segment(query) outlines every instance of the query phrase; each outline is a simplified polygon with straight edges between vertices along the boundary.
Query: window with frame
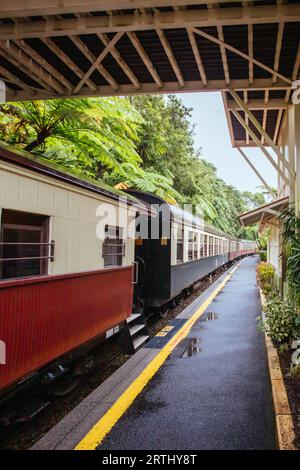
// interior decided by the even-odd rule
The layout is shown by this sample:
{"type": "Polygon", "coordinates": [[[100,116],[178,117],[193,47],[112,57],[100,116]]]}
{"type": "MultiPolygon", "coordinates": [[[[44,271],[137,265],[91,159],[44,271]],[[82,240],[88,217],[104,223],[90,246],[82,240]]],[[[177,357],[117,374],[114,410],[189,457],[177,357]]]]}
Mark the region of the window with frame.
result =
{"type": "Polygon", "coordinates": [[[204,249],[204,234],[200,234],[200,258],[202,258],[205,256],[204,252],[205,254],[204,249]]]}
{"type": "Polygon", "coordinates": [[[177,230],[177,263],[183,262],[183,255],[184,237],[184,232],[183,227],[182,225],[178,225],[177,230]]]}
{"type": "Polygon", "coordinates": [[[106,225],[105,228],[105,236],[103,244],[103,251],[104,267],[118,266],[122,266],[123,262],[123,258],[125,255],[125,244],[123,240],[123,229],[119,227],[106,225]]]}
{"type": "Polygon", "coordinates": [[[209,237],[208,235],[204,235],[204,257],[210,256],[209,255],[208,249],[209,247],[208,248],[209,241],[209,237]]]}
{"type": "Polygon", "coordinates": [[[0,248],[0,279],[4,280],[44,275],[48,274],[48,264],[49,260],[54,260],[54,242],[49,243],[49,217],[23,212],[3,209],[1,215],[0,248]]]}
{"type": "Polygon", "coordinates": [[[214,247],[214,237],[210,236],[209,239],[209,255],[211,256],[213,255],[214,247]]]}
{"type": "Polygon", "coordinates": [[[195,232],[194,231],[193,248],[193,258],[194,260],[198,259],[198,238],[199,234],[195,232]]]}
{"type": "Polygon", "coordinates": [[[194,233],[191,231],[189,231],[188,234],[188,260],[193,260],[194,246],[194,233]]]}

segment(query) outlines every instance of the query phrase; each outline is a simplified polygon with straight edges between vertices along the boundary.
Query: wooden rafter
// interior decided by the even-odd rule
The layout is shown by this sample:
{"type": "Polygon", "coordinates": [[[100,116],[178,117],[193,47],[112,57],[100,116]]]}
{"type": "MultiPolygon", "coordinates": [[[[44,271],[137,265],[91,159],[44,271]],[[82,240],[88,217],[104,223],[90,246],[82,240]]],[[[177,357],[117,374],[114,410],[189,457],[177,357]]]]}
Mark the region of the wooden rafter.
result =
{"type": "Polygon", "coordinates": [[[283,113],[284,111],[283,109],[279,109],[278,115],[277,117],[275,130],[273,140],[276,145],[277,143],[277,142],[280,126],[282,118],[283,113]]]}
{"type": "MultiPolygon", "coordinates": [[[[297,79],[300,67],[300,42],[299,40],[298,46],[296,58],[293,70],[292,77],[292,81],[296,81],[297,79]]],[[[286,93],[285,101],[288,102],[290,97],[291,91],[292,90],[288,90],[286,93]]]]}
{"type": "Polygon", "coordinates": [[[169,43],[163,30],[161,29],[157,29],[156,31],[158,35],[162,45],[171,65],[179,83],[180,87],[184,87],[184,79],[181,72],[175,57],[169,43]]]}
{"type": "Polygon", "coordinates": [[[7,80],[16,85],[22,89],[25,90],[32,91],[32,87],[31,87],[25,83],[18,77],[0,65],[0,73],[1,79],[3,79],[5,83],[6,81],[7,80]]]}
{"type": "MultiPolygon", "coordinates": [[[[80,38],[76,36],[75,36],[70,37],[70,38],[74,44],[81,52],[87,59],[91,64],[95,64],[96,58],[92,52],[91,54],[91,52],[86,45],[80,38]]],[[[119,86],[115,80],[107,70],[101,63],[99,63],[96,68],[96,69],[105,79],[111,86],[115,91],[118,90],[119,86]]],[[[88,79],[86,83],[89,87],[95,90],[96,86],[93,82],[92,80],[88,79]]]]}
{"type": "Polygon", "coordinates": [[[209,34],[203,31],[196,28],[192,28],[194,32],[219,45],[223,45],[225,48],[251,62],[261,68],[267,71],[272,75],[276,75],[278,79],[279,78],[287,83],[291,84],[292,82],[290,79],[277,72],[271,68],[267,66],[261,62],[253,58],[232,46],[209,34]]]}
{"type": "Polygon", "coordinates": [[[248,26],[248,49],[249,59],[250,57],[248,68],[249,66],[249,81],[251,85],[253,82],[254,73],[253,60],[253,26],[254,25],[250,24],[248,26]]]}
{"type": "MultiPolygon", "coordinates": [[[[274,62],[274,70],[277,72],[279,68],[280,57],[281,53],[283,36],[284,28],[284,23],[282,22],[280,22],[278,26],[277,38],[276,43],[275,57],[274,62]]],[[[274,75],[273,76],[273,80],[274,84],[276,82],[278,77],[274,75]]]]}
{"type": "MultiPolygon", "coordinates": [[[[140,88],[140,84],[137,78],[131,69],[122,57],[118,50],[113,46],[110,51],[111,54],[121,68],[130,80],[137,90],[140,88]]],[[[109,44],[109,39],[107,35],[105,34],[97,34],[98,37],[107,48],[109,44]]]]}
{"type": "Polygon", "coordinates": [[[55,91],[60,94],[64,94],[65,88],[53,77],[48,73],[40,66],[33,61],[28,55],[24,53],[10,41],[0,42],[0,48],[4,53],[7,59],[8,60],[23,71],[37,83],[41,83],[43,87],[47,90],[52,93],[55,91]]]}
{"type": "Polygon", "coordinates": [[[41,66],[64,87],[71,92],[73,88],[72,84],[49,63],[39,54],[23,40],[15,40],[14,43],[18,48],[24,52],[30,57],[38,64],[41,66]]]}
{"type": "Polygon", "coordinates": [[[162,87],[163,84],[158,74],[149,57],[136,34],[133,32],[127,32],[128,36],[131,42],[148,70],[158,87],[162,87]]]}
{"type": "Polygon", "coordinates": [[[189,39],[197,65],[200,76],[202,81],[204,85],[207,85],[207,79],[205,69],[202,60],[198,45],[197,44],[195,36],[193,32],[189,29],[187,31],[189,39]]]}
{"type": "Polygon", "coordinates": [[[245,153],[241,148],[237,148],[237,149],[242,156],[263,184],[266,188],[270,195],[274,198],[276,197],[276,192],[268,185],[266,181],[253,164],[250,159],[249,159],[245,153]]]}
{"type": "MultiPolygon", "coordinates": [[[[225,80],[228,85],[230,84],[230,77],[228,63],[227,59],[226,50],[223,44],[220,44],[220,49],[223,67],[224,72],[225,80]]],[[[218,35],[219,39],[224,43],[224,38],[223,29],[221,25],[218,25],[217,27],[218,35]]]]}
{"type": "MultiPolygon", "coordinates": [[[[247,105],[242,101],[238,95],[234,90],[230,89],[231,94],[235,100],[241,107],[247,116],[248,114],[249,119],[258,131],[264,138],[266,142],[272,149],[278,157],[282,162],[287,170],[294,176],[294,171],[281,153],[279,149],[268,134],[262,127],[251,111],[249,109],[247,105]]],[[[235,114],[236,115],[236,111],[233,111],[235,114]]]]}
{"type": "MultiPolygon", "coordinates": [[[[57,45],[54,41],[49,38],[41,38],[41,40],[54,54],[58,56],[60,60],[61,60],[72,70],[75,75],[81,79],[85,76],[83,72],[71,58],[60,48],[57,45]]],[[[86,82],[86,84],[90,89],[95,91],[97,88],[95,84],[89,79],[86,82]]]]}
{"type": "Polygon", "coordinates": [[[235,116],[245,130],[249,133],[253,140],[267,158],[274,168],[280,175],[285,182],[289,182],[287,178],[283,172],[267,150],[262,144],[260,140],[256,135],[255,133],[245,121],[242,117],[239,112],[235,111],[231,111],[235,116]]]}
{"type": "Polygon", "coordinates": [[[93,72],[93,71],[97,69],[98,66],[101,62],[112,49],[114,46],[122,36],[123,34],[124,33],[120,32],[116,34],[115,35],[112,40],[108,43],[104,49],[95,60],[94,62],[81,80],[75,88],[74,90],[74,94],[77,94],[90,76],[93,72]]]}

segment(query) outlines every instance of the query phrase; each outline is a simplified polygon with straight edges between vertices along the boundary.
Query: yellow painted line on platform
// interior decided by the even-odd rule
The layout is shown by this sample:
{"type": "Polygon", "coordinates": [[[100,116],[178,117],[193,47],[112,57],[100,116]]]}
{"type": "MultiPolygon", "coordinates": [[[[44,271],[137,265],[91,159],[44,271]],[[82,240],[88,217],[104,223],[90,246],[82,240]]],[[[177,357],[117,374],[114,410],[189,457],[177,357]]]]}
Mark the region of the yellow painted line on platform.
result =
{"type": "Polygon", "coordinates": [[[103,416],[91,429],[88,433],[76,446],[74,450],[95,450],[137,397],[151,379],[160,368],[174,349],[179,343],[190,331],[192,327],[223,288],[241,263],[240,261],[226,276],[216,289],[212,293],[201,305],[198,310],[194,313],[172,338],[159,352],[146,367],[103,416]]]}

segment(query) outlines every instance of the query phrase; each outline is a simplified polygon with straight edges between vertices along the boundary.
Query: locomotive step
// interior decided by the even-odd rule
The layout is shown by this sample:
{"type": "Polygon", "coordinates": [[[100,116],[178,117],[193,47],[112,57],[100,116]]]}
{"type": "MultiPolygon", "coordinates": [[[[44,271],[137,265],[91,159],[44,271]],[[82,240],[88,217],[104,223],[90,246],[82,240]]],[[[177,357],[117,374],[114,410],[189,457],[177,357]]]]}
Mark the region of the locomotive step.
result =
{"type": "Polygon", "coordinates": [[[133,340],[133,345],[135,350],[137,349],[149,339],[149,335],[143,335],[139,336],[133,340]]]}
{"type": "Polygon", "coordinates": [[[132,313],[130,317],[126,319],[127,324],[131,323],[131,322],[136,320],[141,317],[141,314],[139,313],[132,313]]]}
{"type": "Polygon", "coordinates": [[[145,324],[135,324],[135,325],[129,328],[130,335],[132,336],[134,335],[139,331],[145,328],[145,324]]]}

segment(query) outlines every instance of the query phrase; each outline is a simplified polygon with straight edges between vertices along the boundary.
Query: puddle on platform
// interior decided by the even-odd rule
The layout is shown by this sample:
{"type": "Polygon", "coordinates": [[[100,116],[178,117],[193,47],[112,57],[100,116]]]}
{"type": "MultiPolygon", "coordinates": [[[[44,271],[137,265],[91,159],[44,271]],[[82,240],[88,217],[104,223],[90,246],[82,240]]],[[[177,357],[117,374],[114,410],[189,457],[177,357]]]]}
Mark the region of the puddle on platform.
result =
{"type": "Polygon", "coordinates": [[[186,348],[181,355],[181,357],[190,357],[196,355],[200,350],[200,348],[198,346],[200,342],[200,339],[198,338],[187,338],[187,339],[189,342],[186,348]]]}
{"type": "Polygon", "coordinates": [[[216,320],[218,317],[219,316],[215,313],[213,312],[209,312],[206,314],[205,321],[216,320]]]}

